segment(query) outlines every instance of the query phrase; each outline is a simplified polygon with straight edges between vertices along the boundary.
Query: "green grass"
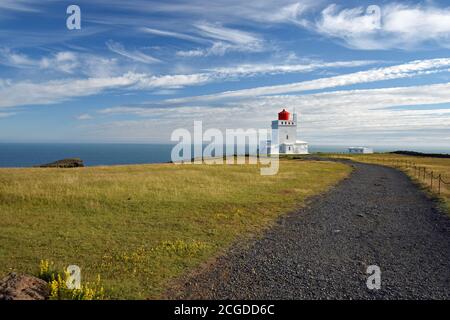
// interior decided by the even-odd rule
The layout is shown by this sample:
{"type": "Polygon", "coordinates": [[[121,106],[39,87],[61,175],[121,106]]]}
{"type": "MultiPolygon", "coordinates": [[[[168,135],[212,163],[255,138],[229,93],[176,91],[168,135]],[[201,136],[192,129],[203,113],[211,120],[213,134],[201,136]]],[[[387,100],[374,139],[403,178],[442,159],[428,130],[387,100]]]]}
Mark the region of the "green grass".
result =
{"type": "Polygon", "coordinates": [[[124,299],[160,298],[172,280],[182,276],[200,264],[222,252],[236,239],[253,236],[268,226],[280,215],[302,205],[307,197],[323,192],[349,174],[350,168],[341,164],[326,162],[300,161],[281,161],[279,174],[272,176],[261,176],[256,165],[177,165],[169,164],[99,167],[68,169],[0,169],[0,277],[12,271],[36,274],[41,259],[53,260],[58,268],[62,268],[70,264],[80,265],[82,272],[82,281],[93,281],[100,275],[108,297],[124,299]]]}
{"type": "Polygon", "coordinates": [[[443,207],[450,215],[450,185],[441,184],[441,191],[438,195],[436,181],[435,179],[433,189],[430,189],[430,178],[425,179],[419,178],[414,174],[418,173],[412,168],[408,168],[404,165],[398,166],[398,160],[403,161],[407,160],[414,163],[418,166],[426,168],[427,172],[433,171],[435,175],[441,174],[443,178],[446,182],[450,182],[450,158],[440,158],[412,156],[384,153],[374,153],[376,154],[353,155],[331,154],[326,154],[326,156],[350,159],[353,160],[368,163],[375,163],[397,167],[405,172],[417,183],[421,185],[432,194],[442,200],[443,207]]]}

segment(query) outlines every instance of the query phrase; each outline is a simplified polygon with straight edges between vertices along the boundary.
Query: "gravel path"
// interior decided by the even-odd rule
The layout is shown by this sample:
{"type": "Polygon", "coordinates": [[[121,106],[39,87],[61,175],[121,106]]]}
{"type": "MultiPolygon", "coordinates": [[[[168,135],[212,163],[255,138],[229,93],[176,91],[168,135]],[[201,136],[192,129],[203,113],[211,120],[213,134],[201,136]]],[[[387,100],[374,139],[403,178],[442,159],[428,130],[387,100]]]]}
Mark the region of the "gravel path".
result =
{"type": "Polygon", "coordinates": [[[450,219],[436,209],[434,202],[410,182],[406,175],[396,170],[381,166],[352,163],[355,169],[351,176],[326,194],[313,199],[307,207],[282,218],[259,239],[255,240],[246,247],[236,246],[208,268],[184,281],[173,296],[190,299],[450,299],[450,219]],[[368,265],[378,265],[381,269],[381,290],[369,290],[366,285],[367,276],[366,271],[368,265]]]}

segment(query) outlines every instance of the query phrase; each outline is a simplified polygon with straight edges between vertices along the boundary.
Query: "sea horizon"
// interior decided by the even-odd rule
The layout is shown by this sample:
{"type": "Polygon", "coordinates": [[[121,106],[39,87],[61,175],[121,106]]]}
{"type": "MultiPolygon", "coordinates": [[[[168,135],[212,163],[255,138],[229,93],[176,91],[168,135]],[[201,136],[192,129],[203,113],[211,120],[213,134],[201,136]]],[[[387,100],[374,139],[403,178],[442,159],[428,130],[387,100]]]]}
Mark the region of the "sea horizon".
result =
{"type": "MultiPolygon", "coordinates": [[[[86,166],[131,165],[138,164],[166,163],[171,161],[171,152],[175,143],[115,143],[111,142],[99,143],[80,143],[44,142],[40,143],[34,142],[29,143],[25,142],[2,142],[0,145],[0,167],[4,168],[25,167],[30,167],[68,158],[80,158],[86,166]]],[[[406,151],[413,151],[427,153],[433,153],[448,154],[448,150],[442,147],[425,147],[421,146],[413,147],[389,146],[368,146],[373,148],[375,152],[390,152],[399,150],[406,151]]],[[[310,153],[328,152],[333,153],[345,153],[350,145],[331,145],[311,144],[309,148],[310,153]]]]}

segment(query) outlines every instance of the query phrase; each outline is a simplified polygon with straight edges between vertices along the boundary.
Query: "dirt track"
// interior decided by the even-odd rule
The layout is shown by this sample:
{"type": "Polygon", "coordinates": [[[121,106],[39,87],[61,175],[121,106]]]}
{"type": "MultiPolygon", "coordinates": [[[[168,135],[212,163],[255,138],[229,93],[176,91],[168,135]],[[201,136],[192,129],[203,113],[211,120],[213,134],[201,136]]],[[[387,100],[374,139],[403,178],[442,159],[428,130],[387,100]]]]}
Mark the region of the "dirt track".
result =
{"type": "Polygon", "coordinates": [[[278,223],[264,234],[262,238],[254,241],[248,247],[236,246],[227,254],[219,258],[213,266],[199,274],[186,280],[176,294],[177,298],[202,299],[450,299],[450,218],[436,209],[436,204],[422,192],[402,173],[393,169],[380,166],[353,163],[355,170],[352,175],[326,194],[312,199],[311,204],[303,209],[279,219],[278,223]],[[369,290],[366,285],[367,276],[366,271],[368,265],[378,265],[381,269],[381,290],[369,290]]]}

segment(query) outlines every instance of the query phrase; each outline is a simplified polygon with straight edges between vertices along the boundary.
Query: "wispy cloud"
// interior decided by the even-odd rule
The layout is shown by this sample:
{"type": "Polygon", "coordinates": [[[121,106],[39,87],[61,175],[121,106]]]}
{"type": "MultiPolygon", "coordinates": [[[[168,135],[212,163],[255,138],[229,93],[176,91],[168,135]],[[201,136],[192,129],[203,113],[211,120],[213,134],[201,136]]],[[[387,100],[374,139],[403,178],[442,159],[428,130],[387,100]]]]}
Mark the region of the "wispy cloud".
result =
{"type": "Polygon", "coordinates": [[[203,36],[236,44],[246,44],[260,42],[260,39],[254,35],[250,33],[234,29],[226,28],[222,26],[217,25],[205,24],[197,24],[196,26],[200,31],[203,36]]]}
{"type": "MultiPolygon", "coordinates": [[[[209,69],[203,72],[190,74],[158,75],[152,75],[145,73],[128,72],[121,75],[111,75],[109,71],[109,60],[103,61],[97,57],[75,59],[76,64],[67,64],[68,71],[78,66],[82,66],[83,73],[89,78],[65,79],[34,83],[29,81],[22,81],[16,82],[0,80],[0,93],[3,97],[0,101],[0,107],[9,107],[32,104],[36,105],[58,103],[70,99],[98,94],[110,89],[121,90],[155,90],[156,95],[160,89],[177,89],[189,86],[197,86],[217,81],[232,80],[236,78],[267,74],[299,72],[300,73],[309,72],[320,69],[351,67],[363,66],[375,63],[375,61],[348,61],[326,62],[311,62],[307,64],[283,65],[256,64],[252,65],[241,65],[233,67],[209,69]],[[20,94],[27,91],[27,95],[20,94]]],[[[66,53],[59,53],[50,61],[72,61],[72,56],[66,53]]],[[[44,60],[40,60],[39,65],[42,65],[44,60]]],[[[66,66],[62,64],[60,68],[66,66]]]]}
{"type": "Polygon", "coordinates": [[[450,65],[450,58],[419,60],[403,64],[357,72],[331,77],[315,79],[316,80],[305,81],[282,85],[266,86],[232,91],[228,91],[215,94],[175,99],[173,99],[169,102],[180,103],[206,101],[211,101],[223,99],[252,97],[264,95],[270,95],[291,93],[332,88],[351,85],[396,79],[408,78],[440,72],[449,72],[448,68],[450,65]]]}
{"type": "MultiPolygon", "coordinates": [[[[154,106],[150,107],[140,106],[124,106],[101,109],[100,114],[130,114],[142,116],[153,116],[159,112],[171,116],[178,112],[189,113],[195,112],[194,118],[201,114],[209,116],[210,112],[216,114],[215,110],[223,111],[228,109],[232,112],[239,110],[245,112],[254,113],[254,117],[241,117],[251,122],[273,116],[280,106],[295,106],[299,112],[307,114],[308,117],[317,116],[314,121],[327,122],[319,118],[327,114],[331,117],[341,116],[345,118],[350,118],[348,123],[354,123],[351,117],[355,111],[362,110],[369,112],[380,112],[391,115],[410,114],[425,115],[450,113],[450,105],[446,108],[439,108],[421,109],[407,108],[385,109],[391,107],[422,105],[436,105],[450,102],[450,83],[440,84],[372,89],[345,90],[301,95],[285,95],[265,96],[243,99],[238,102],[224,102],[219,107],[206,105],[191,106],[180,104],[169,106],[154,106]]],[[[450,118],[442,118],[443,123],[450,123],[450,118]]]]}
{"type": "Polygon", "coordinates": [[[204,73],[197,73],[199,74],[177,75],[148,76],[142,76],[136,85],[136,88],[144,89],[161,88],[168,88],[173,89],[180,88],[186,86],[198,85],[206,83],[213,80],[210,74],[204,73]]]}
{"type": "Polygon", "coordinates": [[[17,11],[26,12],[38,12],[39,10],[34,6],[36,3],[35,1],[27,0],[1,0],[0,3],[0,12],[3,10],[17,11]]]}
{"type": "Polygon", "coordinates": [[[259,63],[247,64],[242,64],[235,66],[211,68],[207,70],[216,73],[224,77],[252,76],[259,75],[269,75],[291,73],[306,73],[321,69],[346,68],[366,66],[377,63],[382,63],[381,61],[369,60],[357,60],[353,61],[335,61],[331,62],[315,61],[309,61],[308,63],[288,64],[259,63]]]}
{"type": "Polygon", "coordinates": [[[191,50],[177,52],[177,56],[191,57],[208,56],[215,55],[222,56],[228,52],[234,51],[241,52],[259,52],[265,50],[263,38],[262,39],[254,34],[235,29],[227,28],[220,25],[204,24],[197,24],[196,27],[199,34],[204,37],[213,41],[212,47],[204,48],[198,48],[191,50]]]}
{"type": "Polygon", "coordinates": [[[175,38],[195,42],[206,43],[205,39],[191,35],[183,33],[157,29],[153,28],[145,27],[143,27],[139,29],[139,30],[145,33],[152,34],[158,36],[175,38]]]}
{"type": "Polygon", "coordinates": [[[180,12],[184,14],[193,21],[219,21],[231,23],[244,20],[258,23],[263,22],[286,22],[292,19],[298,21],[304,13],[314,8],[323,4],[326,0],[304,0],[300,1],[292,0],[276,0],[254,1],[243,2],[240,0],[209,0],[205,9],[205,2],[201,0],[155,2],[151,2],[144,0],[137,0],[124,2],[120,0],[109,0],[108,5],[125,10],[132,10],[135,12],[154,13],[180,16],[180,12]]]}
{"type": "Polygon", "coordinates": [[[130,51],[126,49],[123,45],[117,42],[112,41],[108,41],[106,44],[109,50],[120,55],[135,61],[148,64],[159,63],[162,61],[142,52],[137,50],[130,51]]]}

